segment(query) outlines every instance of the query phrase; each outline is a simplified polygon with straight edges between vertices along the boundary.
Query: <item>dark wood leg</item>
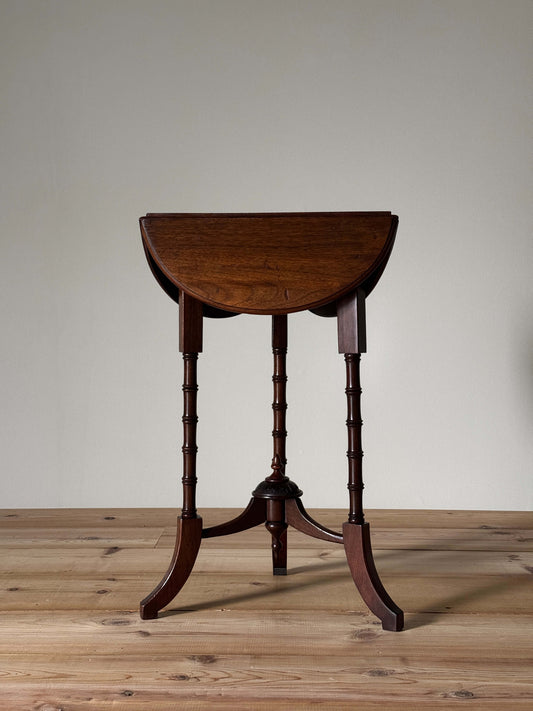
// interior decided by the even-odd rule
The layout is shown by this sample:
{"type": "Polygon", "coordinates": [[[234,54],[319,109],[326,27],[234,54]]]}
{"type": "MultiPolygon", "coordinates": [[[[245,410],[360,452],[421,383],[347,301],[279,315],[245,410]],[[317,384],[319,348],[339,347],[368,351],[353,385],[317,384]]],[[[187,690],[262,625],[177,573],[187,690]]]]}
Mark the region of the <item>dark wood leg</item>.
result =
{"type": "MultiPolygon", "coordinates": [[[[286,370],[286,359],[288,340],[287,334],[288,328],[287,315],[274,315],[272,319],[273,381],[273,401],[272,405],[273,415],[273,449],[272,474],[265,480],[274,486],[283,484],[287,479],[285,473],[287,460],[286,455],[286,413],[287,409],[286,392],[287,375],[286,370]]],[[[285,520],[285,500],[272,498],[267,500],[266,510],[267,514],[265,526],[272,535],[272,547],[273,569],[274,575],[286,575],[287,569],[287,524],[285,520]]]]}
{"type": "Polygon", "coordinates": [[[362,426],[361,411],[360,354],[366,351],[365,293],[361,288],[339,300],[337,307],[339,352],[344,354],[346,365],[347,426],[348,434],[348,469],[349,511],[348,520],[343,526],[343,541],[348,562],[355,585],[369,608],[381,621],[384,629],[394,631],[403,629],[403,612],[390,598],[380,580],[374,563],[371,546],[369,524],[365,523],[363,507],[363,492],[362,461],[363,457],[361,433],[362,426]]]}
{"type": "Polygon", "coordinates": [[[202,519],[199,517],[186,519],[179,517],[176,542],[173,558],[165,575],[156,588],[145,598],[140,602],[140,615],[142,619],[156,619],[159,611],[171,602],[181,589],[187,580],[193,568],[201,544],[202,519]]]}
{"type": "Polygon", "coordinates": [[[348,485],[350,505],[348,522],[360,524],[364,523],[364,515],[362,498],[364,486],[362,476],[362,463],[363,455],[361,439],[361,432],[362,424],[360,404],[361,389],[360,384],[360,354],[345,354],[347,384],[345,390],[347,398],[347,418],[346,422],[348,433],[348,448],[347,453],[349,474],[348,485]]]}
{"type": "Polygon", "coordinates": [[[198,553],[202,536],[202,519],[197,515],[196,504],[196,461],[197,451],[196,434],[198,418],[197,413],[197,366],[198,354],[202,349],[202,304],[184,293],[180,291],[180,350],[183,354],[184,370],[183,389],[183,447],[183,475],[182,479],[183,497],[182,513],[178,520],[175,549],[169,568],[159,584],[140,604],[140,614],[142,619],[154,619],[162,608],[172,601],[189,577],[198,553]]]}
{"type": "Polygon", "coordinates": [[[286,454],[286,441],[287,437],[286,422],[287,401],[286,396],[287,373],[286,368],[286,359],[288,344],[287,330],[288,332],[287,315],[281,315],[272,317],[273,384],[273,401],[272,405],[273,415],[273,461],[272,466],[273,472],[267,480],[274,481],[282,481],[285,475],[287,461],[286,454]]]}
{"type": "Polygon", "coordinates": [[[370,528],[368,523],[358,524],[346,522],[343,526],[344,545],[349,566],[354,582],[364,601],[372,612],[381,620],[383,629],[390,631],[402,631],[404,624],[404,618],[403,611],[395,604],[386,591],[376,570],[371,547],[370,528]]]}
{"type": "Polygon", "coordinates": [[[362,425],[360,403],[361,388],[360,383],[360,354],[345,354],[347,378],[346,394],[347,398],[347,412],[349,478],[348,485],[350,504],[348,520],[343,526],[344,545],[349,566],[355,584],[368,607],[382,622],[383,630],[398,631],[403,629],[403,612],[392,600],[381,583],[374,563],[371,546],[369,524],[365,523],[362,500],[363,487],[362,472],[362,464],[363,452],[361,446],[361,429],[362,425]]]}
{"type": "Polygon", "coordinates": [[[272,549],[273,571],[275,575],[285,575],[287,568],[287,523],[285,510],[286,502],[302,493],[296,485],[285,475],[286,457],[286,389],[287,315],[273,316],[272,329],[272,344],[274,360],[273,384],[274,396],[272,407],[274,424],[272,435],[274,455],[272,461],[272,473],[256,487],[248,507],[237,517],[225,523],[204,529],[202,533],[203,538],[225,535],[242,531],[263,523],[272,536],[272,549]]]}

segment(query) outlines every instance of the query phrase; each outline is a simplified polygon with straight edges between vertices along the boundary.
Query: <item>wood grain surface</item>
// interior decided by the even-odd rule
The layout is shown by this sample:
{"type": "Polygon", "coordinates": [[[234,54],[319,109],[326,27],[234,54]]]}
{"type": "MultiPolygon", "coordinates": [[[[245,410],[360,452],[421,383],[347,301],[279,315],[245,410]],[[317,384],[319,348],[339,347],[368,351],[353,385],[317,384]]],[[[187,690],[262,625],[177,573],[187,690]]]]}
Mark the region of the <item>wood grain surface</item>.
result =
{"type": "MultiPolygon", "coordinates": [[[[326,710],[331,711],[393,709],[533,709],[533,516],[530,512],[369,511],[376,565],[385,585],[406,612],[404,632],[386,633],[358,596],[340,545],[308,537],[289,528],[288,576],[273,576],[268,532],[261,527],[230,536],[203,540],[194,572],[179,595],[159,619],[142,621],[137,613],[140,597],[158,581],[175,542],[176,511],[139,509],[83,510],[0,510],[0,709],[41,711],[138,710],[326,710]]],[[[347,516],[343,510],[313,510],[312,516],[337,531],[347,516]]],[[[205,525],[217,525],[239,511],[201,510],[205,525]]]]}
{"type": "MultiPolygon", "coordinates": [[[[387,212],[339,212],[331,213],[214,214],[150,214],[140,219],[143,242],[153,272],[163,287],[172,285],[214,308],[237,313],[278,314],[319,307],[331,302],[368,281],[366,294],[372,289],[381,274],[392,249],[399,219],[387,212]]],[[[171,287],[164,289],[174,298],[171,287]]]]}

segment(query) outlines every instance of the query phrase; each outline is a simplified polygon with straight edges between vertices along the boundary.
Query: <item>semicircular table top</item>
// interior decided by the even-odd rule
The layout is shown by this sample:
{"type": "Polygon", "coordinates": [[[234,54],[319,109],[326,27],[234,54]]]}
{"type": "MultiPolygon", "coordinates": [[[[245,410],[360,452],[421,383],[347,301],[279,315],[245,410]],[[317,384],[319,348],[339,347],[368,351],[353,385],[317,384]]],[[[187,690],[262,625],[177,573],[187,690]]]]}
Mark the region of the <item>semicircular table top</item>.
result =
{"type": "Polygon", "coordinates": [[[170,213],[150,213],[140,219],[143,242],[150,265],[161,286],[169,293],[168,285],[180,289],[204,303],[215,308],[237,313],[278,314],[316,308],[332,302],[359,287],[369,292],[380,277],[392,249],[399,219],[389,212],[316,212],[308,213],[182,214],[170,213]]]}

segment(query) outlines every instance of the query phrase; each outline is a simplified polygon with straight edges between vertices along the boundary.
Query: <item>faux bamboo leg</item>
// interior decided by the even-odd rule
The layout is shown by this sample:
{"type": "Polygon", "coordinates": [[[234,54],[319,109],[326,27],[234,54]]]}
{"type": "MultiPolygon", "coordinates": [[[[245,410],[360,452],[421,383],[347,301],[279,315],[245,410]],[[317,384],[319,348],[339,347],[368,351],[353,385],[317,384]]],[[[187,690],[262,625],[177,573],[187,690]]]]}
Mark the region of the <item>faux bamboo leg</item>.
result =
{"type": "Polygon", "coordinates": [[[360,354],[366,351],[366,338],[365,293],[361,288],[338,301],[337,310],[339,353],[344,353],[346,366],[347,427],[348,433],[348,469],[349,511],[348,520],[343,526],[343,541],[351,573],[356,586],[369,608],[381,621],[384,629],[395,631],[403,630],[403,612],[392,600],[381,583],[373,559],[371,545],[369,524],[365,523],[363,507],[362,446],[361,433],[362,426],[361,411],[360,354]]]}
{"type": "MultiPolygon", "coordinates": [[[[273,415],[273,449],[272,474],[266,480],[272,483],[283,482],[286,478],[285,474],[286,462],[286,412],[287,408],[286,393],[287,376],[286,372],[287,336],[287,315],[272,316],[272,346],[274,363],[273,376],[273,401],[272,405],[273,415]]],[[[272,547],[273,569],[274,575],[285,575],[287,571],[287,524],[285,520],[285,501],[276,499],[267,500],[267,519],[265,525],[272,535],[272,547]]]]}
{"type": "Polygon", "coordinates": [[[173,599],[186,582],[191,572],[198,553],[202,536],[202,519],[197,515],[196,504],[196,460],[197,450],[196,435],[198,418],[197,413],[197,366],[198,354],[202,349],[202,304],[181,291],[180,296],[180,350],[183,354],[184,371],[183,388],[183,447],[183,474],[182,478],[183,498],[182,513],[178,521],[175,549],[169,568],[159,584],[140,604],[140,614],[142,619],[152,619],[157,617],[159,611],[173,599]]]}
{"type": "Polygon", "coordinates": [[[391,599],[381,582],[376,569],[372,553],[369,524],[364,521],[362,498],[363,487],[362,472],[361,421],[360,398],[361,392],[359,367],[361,354],[345,354],[347,377],[347,411],[349,480],[348,485],[350,504],[348,520],[343,526],[343,535],[345,551],[352,576],[355,584],[367,606],[382,622],[383,630],[398,631],[403,629],[403,612],[391,599]]]}
{"type": "Polygon", "coordinates": [[[286,453],[286,441],[287,437],[286,422],[287,401],[286,396],[287,373],[286,368],[287,342],[287,315],[272,316],[272,320],[273,382],[273,401],[272,405],[273,415],[273,455],[272,474],[267,480],[272,481],[283,481],[287,462],[286,453]]]}
{"type": "Polygon", "coordinates": [[[361,437],[361,431],[362,425],[360,403],[361,390],[359,369],[360,365],[360,354],[345,354],[346,374],[347,418],[346,422],[348,434],[348,447],[347,454],[349,475],[348,480],[349,500],[350,504],[348,522],[359,524],[364,523],[364,515],[362,498],[364,486],[362,476],[362,463],[363,455],[361,437]]]}

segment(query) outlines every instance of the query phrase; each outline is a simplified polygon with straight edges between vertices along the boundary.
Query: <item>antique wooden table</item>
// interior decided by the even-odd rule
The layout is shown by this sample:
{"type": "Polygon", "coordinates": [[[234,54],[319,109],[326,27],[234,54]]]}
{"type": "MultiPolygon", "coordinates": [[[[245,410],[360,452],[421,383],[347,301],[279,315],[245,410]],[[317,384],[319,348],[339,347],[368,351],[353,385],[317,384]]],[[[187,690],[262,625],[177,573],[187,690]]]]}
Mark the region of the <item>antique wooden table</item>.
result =
{"type": "Polygon", "coordinates": [[[183,508],[179,517],[175,550],[169,569],[157,587],[141,602],[140,611],[142,619],[156,618],[159,610],[170,603],[190,576],[203,538],[239,532],[263,523],[272,535],[273,574],[284,575],[287,569],[287,530],[289,525],[312,537],[343,544],[353,579],[370,610],[381,620],[384,629],[398,631],[403,628],[403,612],[390,598],[379,579],[372,555],[369,524],[364,520],[362,467],[359,354],[366,351],[365,300],[378,281],[386,265],[394,243],[399,218],[387,212],[342,212],[334,213],[202,214],[148,214],[139,220],[147,261],[158,283],[179,306],[179,347],[184,359],[183,466],[183,508]],[[197,358],[202,349],[202,317],[225,318],[241,313],[268,315],[272,316],[273,380],[273,456],[270,475],[258,484],[246,509],[234,520],[204,529],[196,508],[197,358]],[[320,316],[336,316],[338,325],[338,347],[346,362],[349,513],[341,533],[328,529],[311,518],[302,504],[300,488],[286,475],[286,392],[287,314],[307,309],[320,316]]]}

